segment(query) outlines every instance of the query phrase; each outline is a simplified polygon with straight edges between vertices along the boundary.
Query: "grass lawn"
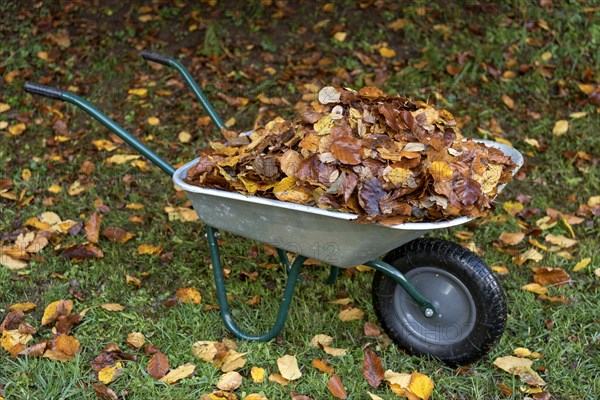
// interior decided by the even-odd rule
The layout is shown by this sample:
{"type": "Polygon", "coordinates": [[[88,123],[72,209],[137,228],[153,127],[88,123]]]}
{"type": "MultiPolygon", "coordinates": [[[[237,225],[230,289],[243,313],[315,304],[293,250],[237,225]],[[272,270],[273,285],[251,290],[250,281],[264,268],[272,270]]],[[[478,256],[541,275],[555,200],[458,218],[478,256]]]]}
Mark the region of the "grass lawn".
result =
{"type": "MultiPolygon", "coordinates": [[[[435,384],[431,399],[555,398],[560,399],[600,399],[599,217],[600,213],[600,5],[591,1],[432,2],[358,1],[315,2],[137,1],[125,7],[118,2],[40,2],[7,0],[0,3],[0,242],[6,264],[5,248],[32,231],[31,221],[48,211],[70,224],[49,237],[49,243],[16,267],[0,266],[0,322],[10,313],[9,306],[30,301],[36,305],[23,319],[36,330],[27,346],[54,338],[53,324],[41,325],[46,307],[56,300],[72,300],[74,313],[87,312],[69,333],[80,342],[80,350],[67,362],[32,356],[13,356],[0,348],[0,399],[197,399],[214,391],[223,372],[191,354],[194,342],[232,339],[248,362],[238,370],[244,380],[234,394],[241,399],[254,392],[270,399],[334,399],[327,387],[330,376],[311,366],[314,359],[326,360],[336,371],[350,399],[398,398],[385,382],[373,389],[362,375],[363,349],[370,347],[381,359],[385,370],[426,374],[435,384]],[[498,274],[506,293],[509,313],[505,334],[498,345],[479,362],[456,370],[432,358],[410,356],[385,339],[365,335],[364,322],[378,324],[371,302],[371,271],[346,270],[333,285],[326,284],[327,266],[311,265],[303,268],[287,324],[278,338],[263,344],[234,339],[220,321],[203,223],[184,220],[189,204],[164,173],[141,159],[107,163],[114,154],[136,154],[74,106],[26,94],[22,89],[25,80],[72,90],[93,103],[175,166],[194,159],[196,151],[220,136],[176,73],[138,57],[143,48],[174,56],[190,69],[231,130],[246,131],[279,115],[289,117],[315,96],[315,89],[330,84],[355,88],[370,85],[430,102],[455,114],[465,135],[508,142],[525,154],[527,164],[497,200],[490,216],[433,235],[456,241],[479,253],[498,274]],[[85,225],[94,213],[102,215],[101,228],[117,227],[136,236],[123,243],[101,236],[97,244],[104,256],[76,262],[64,256],[64,248],[86,242],[85,225]],[[131,332],[141,332],[147,341],[167,356],[171,370],[188,362],[196,365],[194,374],[170,385],[154,379],[146,369],[152,353],[126,343],[131,332]],[[496,358],[511,355],[520,347],[540,354],[532,366],[546,383],[541,394],[494,365],[496,358]],[[104,389],[92,362],[112,343],[132,357],[122,361],[122,374],[107,385],[116,395],[95,393],[104,389]],[[251,377],[251,367],[265,368],[267,376],[278,373],[277,358],[294,354],[303,376],[285,386],[267,379],[258,384],[251,377]],[[567,284],[548,284],[546,297],[521,288],[533,282],[532,267],[549,267],[570,278],[567,284]],[[349,350],[336,358],[309,344],[315,334],[331,335],[335,347],[349,350]],[[337,317],[343,306],[329,302],[346,298],[366,316],[346,323],[337,317]],[[199,304],[172,301],[179,288],[196,288],[203,298],[199,304]],[[521,242],[509,246],[498,238],[505,232],[523,232],[521,242]],[[152,254],[140,254],[140,245],[163,246],[152,254]],[[103,305],[117,303],[125,309],[110,312],[103,305]],[[535,250],[536,260],[524,259],[535,250]]],[[[234,316],[243,329],[261,333],[272,327],[285,283],[285,272],[263,245],[224,232],[219,239],[234,316]]]]}

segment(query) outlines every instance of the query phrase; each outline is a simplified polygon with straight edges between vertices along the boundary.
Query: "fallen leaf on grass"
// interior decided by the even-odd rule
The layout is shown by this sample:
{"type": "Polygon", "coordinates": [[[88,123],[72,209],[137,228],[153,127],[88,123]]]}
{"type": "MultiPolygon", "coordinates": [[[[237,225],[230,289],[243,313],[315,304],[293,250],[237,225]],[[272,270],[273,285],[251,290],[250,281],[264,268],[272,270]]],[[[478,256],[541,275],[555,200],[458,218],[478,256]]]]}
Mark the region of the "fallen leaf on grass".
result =
{"type": "Polygon", "coordinates": [[[545,287],[537,283],[530,283],[521,287],[521,289],[540,295],[544,295],[548,293],[548,289],[545,287]]]}
{"type": "Polygon", "coordinates": [[[100,383],[93,383],[94,391],[98,399],[103,400],[119,400],[118,396],[116,394],[112,389],[105,385],[100,383]]]}
{"type": "Polygon", "coordinates": [[[591,258],[588,257],[581,260],[573,267],[573,272],[577,272],[581,270],[586,268],[590,263],[591,262],[591,258]]]}
{"type": "Polygon", "coordinates": [[[571,279],[568,273],[564,269],[560,268],[533,267],[532,267],[530,268],[534,273],[533,279],[535,283],[537,283],[543,286],[548,286],[561,285],[566,283],[570,281],[571,279]]]}
{"type": "Polygon", "coordinates": [[[265,375],[265,371],[264,369],[259,367],[253,366],[251,369],[250,373],[254,383],[261,383],[264,381],[265,375]]]}
{"type": "Polygon", "coordinates": [[[569,128],[569,122],[566,120],[558,120],[560,121],[556,121],[554,126],[552,130],[553,135],[558,136],[560,136],[566,134],[569,128]]]}
{"type": "Polygon", "coordinates": [[[183,288],[177,289],[175,296],[176,296],[178,300],[184,303],[200,304],[202,299],[200,292],[194,288],[189,287],[187,288],[183,288]]]}
{"type": "Polygon", "coordinates": [[[299,379],[302,375],[299,369],[296,357],[289,355],[285,355],[277,359],[278,368],[282,377],[290,381],[299,379]]]}
{"type": "Polygon", "coordinates": [[[503,102],[509,109],[514,110],[515,108],[515,104],[513,99],[507,95],[502,95],[502,100],[503,102]]]}
{"type": "Polygon", "coordinates": [[[138,332],[132,332],[130,333],[129,333],[127,338],[126,341],[127,343],[136,348],[141,348],[145,343],[145,337],[142,333],[138,332]]]}
{"type": "Polygon", "coordinates": [[[116,379],[123,374],[122,363],[118,362],[113,366],[107,366],[98,371],[98,380],[105,384],[112,382],[116,379]]]}
{"type": "Polygon", "coordinates": [[[16,311],[19,310],[24,312],[24,313],[32,310],[36,307],[36,303],[26,302],[24,303],[17,303],[9,306],[8,309],[12,311],[16,311]]]}
{"type": "Polygon", "coordinates": [[[156,117],[149,117],[147,120],[148,124],[152,126],[155,126],[160,124],[160,119],[156,117]]]}
{"type": "Polygon", "coordinates": [[[148,374],[154,378],[154,379],[159,380],[164,377],[167,373],[169,369],[169,361],[167,356],[158,350],[151,358],[148,363],[147,370],[148,374]]]}
{"type": "Polygon", "coordinates": [[[68,195],[73,196],[77,196],[83,193],[89,188],[93,185],[91,184],[83,184],[78,180],[77,180],[71,184],[67,190],[68,195]]]}
{"type": "Polygon", "coordinates": [[[318,359],[313,359],[312,362],[312,366],[318,370],[325,373],[329,375],[333,374],[335,372],[334,367],[333,367],[326,362],[322,360],[318,359]]]}
{"type": "Polygon", "coordinates": [[[371,399],[372,400],[385,400],[379,396],[376,395],[370,392],[367,392],[367,393],[371,399]]]}
{"type": "Polygon", "coordinates": [[[518,244],[524,239],[525,235],[523,232],[502,232],[499,238],[499,240],[505,244],[510,245],[516,245],[518,244]]]}
{"type": "Polygon", "coordinates": [[[140,279],[136,277],[128,275],[126,275],[126,283],[135,286],[136,288],[140,288],[142,284],[140,279]]]}
{"type": "Polygon", "coordinates": [[[167,212],[169,221],[195,222],[199,220],[197,213],[191,208],[184,207],[180,207],[166,206],[164,209],[165,212],[167,212]]]}
{"type": "Polygon", "coordinates": [[[340,378],[337,374],[333,374],[330,378],[327,383],[327,387],[329,391],[335,398],[340,399],[346,399],[348,395],[342,383],[340,378]]]}
{"type": "Polygon", "coordinates": [[[14,357],[20,352],[25,349],[25,345],[34,337],[30,334],[22,333],[17,329],[12,330],[4,330],[2,333],[2,337],[0,340],[0,346],[14,357]]]}
{"type": "Polygon", "coordinates": [[[351,308],[341,310],[338,315],[338,318],[342,321],[346,322],[358,320],[364,318],[365,314],[363,311],[355,307],[351,307],[351,308]]]}
{"type": "Polygon", "coordinates": [[[65,334],[61,334],[61,335],[54,337],[51,342],[50,349],[46,351],[43,355],[43,357],[63,362],[69,361],[74,358],[80,347],[80,343],[75,337],[65,334]]]}
{"type": "Polygon", "coordinates": [[[14,125],[12,125],[8,128],[8,132],[13,136],[20,136],[27,128],[25,124],[23,123],[18,123],[14,125]]]}
{"type": "Polygon", "coordinates": [[[118,154],[107,158],[105,161],[106,164],[122,164],[136,160],[140,158],[142,156],[138,155],[128,155],[118,154]]]}
{"type": "Polygon", "coordinates": [[[434,383],[432,379],[425,375],[416,371],[411,374],[411,380],[409,386],[409,390],[423,400],[428,400],[434,388],[434,383]]]}
{"type": "Polygon", "coordinates": [[[519,377],[523,383],[534,386],[543,386],[547,384],[531,367],[534,361],[524,358],[509,356],[505,356],[499,358],[494,361],[494,365],[503,370],[519,377]]]}
{"type": "Polygon", "coordinates": [[[89,218],[85,225],[85,229],[87,240],[92,243],[98,243],[100,232],[100,227],[103,216],[99,212],[94,212],[89,218]]]}
{"type": "Polygon", "coordinates": [[[73,308],[73,302],[70,300],[59,300],[49,304],[44,311],[43,317],[42,318],[41,325],[44,326],[52,322],[61,316],[66,316],[70,314],[73,308]]]}
{"type": "Polygon", "coordinates": [[[370,322],[365,322],[363,329],[365,336],[374,337],[376,338],[381,336],[381,332],[380,328],[376,325],[370,322]]]}
{"type": "Polygon", "coordinates": [[[115,227],[107,227],[102,231],[102,235],[112,242],[122,243],[122,244],[137,236],[133,233],[128,232],[121,228],[115,227]]]}
{"type": "Polygon", "coordinates": [[[528,261],[532,261],[537,262],[541,261],[543,259],[543,255],[533,248],[530,248],[523,253],[513,258],[516,265],[522,265],[528,261]]]}
{"type": "Polygon", "coordinates": [[[64,257],[68,258],[74,261],[80,261],[93,258],[103,258],[104,255],[101,249],[93,244],[89,243],[85,244],[77,244],[70,246],[62,248],[61,253],[64,257]]]}
{"type": "Polygon", "coordinates": [[[216,385],[219,389],[227,391],[233,391],[237,389],[242,383],[243,378],[239,373],[235,371],[231,371],[221,376],[221,377],[216,385]]]}
{"type": "Polygon", "coordinates": [[[384,377],[384,371],[381,358],[373,351],[367,348],[364,353],[363,363],[362,374],[372,388],[377,388],[381,383],[384,377]]]}
{"type": "Polygon", "coordinates": [[[310,342],[310,346],[315,347],[330,346],[333,342],[333,337],[323,334],[317,334],[312,338],[310,342]]]}
{"type": "Polygon", "coordinates": [[[28,263],[24,261],[17,259],[11,257],[3,253],[0,257],[0,265],[4,266],[10,270],[17,270],[22,269],[28,266],[28,263]]]}
{"type": "Polygon", "coordinates": [[[190,363],[185,364],[180,366],[175,369],[171,371],[159,380],[167,384],[171,384],[175,383],[180,380],[188,377],[193,374],[195,369],[195,365],[190,363]]]}
{"type": "Polygon", "coordinates": [[[253,393],[244,397],[243,400],[267,400],[269,399],[260,394],[254,393],[253,393]]]}
{"type": "Polygon", "coordinates": [[[279,374],[270,374],[268,378],[270,380],[269,381],[277,383],[282,386],[286,386],[288,385],[290,381],[286,379],[282,376],[279,374]]]}
{"type": "Polygon", "coordinates": [[[142,245],[139,245],[137,250],[138,254],[143,255],[159,255],[163,250],[163,249],[162,245],[161,245],[140,244],[142,245]]]}
{"type": "Polygon", "coordinates": [[[100,305],[100,307],[108,311],[115,312],[122,311],[126,308],[124,306],[118,303],[108,303],[100,305]]]}
{"type": "Polygon", "coordinates": [[[563,248],[568,248],[573,246],[577,244],[578,240],[570,239],[562,235],[559,235],[549,234],[545,237],[545,241],[563,248]]]}

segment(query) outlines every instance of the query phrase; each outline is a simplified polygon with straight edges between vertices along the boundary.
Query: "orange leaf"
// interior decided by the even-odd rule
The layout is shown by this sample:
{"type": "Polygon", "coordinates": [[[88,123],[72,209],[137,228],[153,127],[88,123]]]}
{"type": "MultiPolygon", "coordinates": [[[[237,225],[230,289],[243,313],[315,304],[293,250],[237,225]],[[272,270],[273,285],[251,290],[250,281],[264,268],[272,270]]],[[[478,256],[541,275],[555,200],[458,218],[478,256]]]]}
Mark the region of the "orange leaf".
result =
{"type": "Polygon", "coordinates": [[[327,385],[328,389],[333,396],[338,399],[342,400],[347,398],[347,393],[342,383],[340,378],[337,374],[333,374],[329,380],[328,379],[327,385]]]}
{"type": "Polygon", "coordinates": [[[143,255],[145,254],[150,255],[158,255],[162,252],[163,248],[162,245],[156,245],[158,246],[146,244],[141,244],[143,245],[138,246],[138,254],[143,255]]]}
{"type": "Polygon", "coordinates": [[[381,358],[377,356],[375,352],[369,349],[367,349],[364,353],[362,374],[370,385],[374,388],[378,387],[383,379],[384,375],[384,371],[381,358]]]}
{"type": "Polygon", "coordinates": [[[148,374],[157,380],[161,379],[165,376],[169,369],[169,362],[168,357],[164,354],[158,350],[152,357],[149,361],[147,368],[148,374]]]}
{"type": "Polygon", "coordinates": [[[543,286],[561,285],[566,283],[570,281],[571,279],[568,273],[564,269],[560,268],[533,267],[532,267],[530,269],[534,272],[533,281],[543,286]]]}
{"type": "Polygon", "coordinates": [[[51,303],[47,306],[44,312],[41,322],[42,326],[46,325],[57,319],[60,316],[68,316],[72,310],[73,306],[73,302],[70,300],[60,300],[51,303]]]}
{"type": "Polygon", "coordinates": [[[99,212],[94,212],[86,223],[85,228],[87,240],[92,243],[98,243],[99,237],[100,227],[103,216],[99,212]]]}
{"type": "Polygon", "coordinates": [[[313,359],[312,362],[312,366],[318,370],[325,373],[330,375],[334,373],[335,371],[333,367],[326,362],[322,360],[318,359],[313,359]]]}

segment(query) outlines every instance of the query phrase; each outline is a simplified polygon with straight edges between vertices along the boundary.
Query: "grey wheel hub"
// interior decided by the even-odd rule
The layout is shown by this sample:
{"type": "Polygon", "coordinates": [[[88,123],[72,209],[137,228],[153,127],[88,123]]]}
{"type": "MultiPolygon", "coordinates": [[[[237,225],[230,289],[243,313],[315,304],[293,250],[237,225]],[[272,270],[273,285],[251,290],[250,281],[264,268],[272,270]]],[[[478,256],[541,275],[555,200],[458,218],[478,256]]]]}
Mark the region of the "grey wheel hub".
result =
{"type": "Polygon", "coordinates": [[[452,345],[465,339],[474,328],[477,315],[475,304],[471,295],[466,287],[458,278],[442,269],[428,266],[413,269],[404,275],[427,299],[432,302],[436,309],[436,314],[428,318],[411,297],[398,285],[394,293],[393,305],[397,317],[402,324],[407,333],[426,343],[434,345],[452,345]]]}

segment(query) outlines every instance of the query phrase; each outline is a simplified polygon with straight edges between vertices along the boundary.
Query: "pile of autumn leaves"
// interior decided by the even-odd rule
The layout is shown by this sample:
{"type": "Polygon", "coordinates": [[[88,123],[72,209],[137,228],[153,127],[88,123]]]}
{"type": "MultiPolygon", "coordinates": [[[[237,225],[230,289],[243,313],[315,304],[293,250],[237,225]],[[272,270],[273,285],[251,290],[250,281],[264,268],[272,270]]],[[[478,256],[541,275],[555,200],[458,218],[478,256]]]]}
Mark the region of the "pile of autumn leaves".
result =
{"type": "Polygon", "coordinates": [[[463,140],[453,116],[447,110],[438,110],[425,103],[398,96],[389,96],[373,86],[356,91],[328,86],[320,90],[318,98],[297,120],[291,121],[277,118],[248,135],[223,130],[226,143],[210,142],[210,149],[202,151],[200,161],[188,171],[187,182],[195,185],[357,214],[360,222],[378,222],[389,226],[410,221],[437,221],[463,216],[478,217],[491,208],[491,201],[497,193],[498,187],[510,180],[514,166],[510,158],[498,150],[470,140],[463,140]]]}

